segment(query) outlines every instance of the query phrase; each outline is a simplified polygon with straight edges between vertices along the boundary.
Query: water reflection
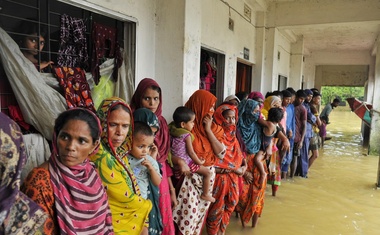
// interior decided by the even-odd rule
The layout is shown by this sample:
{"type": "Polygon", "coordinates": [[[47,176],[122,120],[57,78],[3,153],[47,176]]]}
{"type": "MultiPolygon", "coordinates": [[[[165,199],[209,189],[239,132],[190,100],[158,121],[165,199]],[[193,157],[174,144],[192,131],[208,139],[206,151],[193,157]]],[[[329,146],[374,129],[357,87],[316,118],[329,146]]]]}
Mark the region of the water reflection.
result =
{"type": "Polygon", "coordinates": [[[377,174],[378,156],[366,156],[367,150],[360,146],[361,139],[360,130],[361,121],[356,115],[348,111],[342,111],[343,108],[337,108],[330,116],[331,123],[328,127],[328,135],[333,138],[325,143],[324,149],[320,152],[320,156],[315,162],[309,172],[308,179],[297,177],[292,180],[288,180],[282,183],[276,197],[272,197],[268,186],[264,211],[258,225],[255,229],[241,227],[239,219],[232,218],[230,225],[226,232],[227,235],[281,234],[285,235],[296,234],[306,235],[310,234],[337,235],[357,234],[370,235],[380,234],[379,230],[380,206],[380,191],[375,188],[377,174]]]}

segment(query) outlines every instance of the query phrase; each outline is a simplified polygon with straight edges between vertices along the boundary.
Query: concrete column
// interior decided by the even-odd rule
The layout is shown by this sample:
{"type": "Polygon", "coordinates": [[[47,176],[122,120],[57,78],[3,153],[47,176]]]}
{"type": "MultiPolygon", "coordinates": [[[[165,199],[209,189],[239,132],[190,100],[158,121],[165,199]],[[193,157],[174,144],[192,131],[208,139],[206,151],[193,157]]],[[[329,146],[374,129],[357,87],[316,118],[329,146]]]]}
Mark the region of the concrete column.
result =
{"type": "Polygon", "coordinates": [[[378,41],[377,40],[376,61],[375,66],[374,85],[373,102],[373,106],[371,122],[371,126],[372,132],[371,130],[370,138],[369,153],[372,155],[379,155],[380,153],[380,132],[377,130],[380,130],[380,91],[380,78],[380,42],[378,41]]]}
{"type": "Polygon", "coordinates": [[[265,47],[264,71],[264,75],[261,80],[262,80],[261,89],[262,93],[265,95],[266,92],[271,91],[275,88],[274,83],[276,79],[273,74],[277,74],[277,70],[276,66],[277,62],[277,48],[275,48],[275,45],[277,45],[276,41],[277,29],[275,28],[268,28],[270,29],[266,29],[266,33],[265,38],[266,38],[265,47]]]}
{"type": "Polygon", "coordinates": [[[256,32],[256,63],[253,69],[254,69],[254,74],[252,82],[252,88],[251,86],[252,91],[262,91],[262,83],[264,75],[265,55],[265,43],[266,31],[265,27],[266,23],[265,24],[266,19],[265,12],[257,12],[256,15],[256,25],[257,23],[256,32]]]}
{"type": "MultiPolygon", "coordinates": [[[[301,87],[303,71],[303,63],[304,45],[304,41],[303,37],[299,37],[295,43],[292,43],[291,48],[290,70],[290,74],[288,82],[288,86],[292,87],[296,90],[300,89],[301,87]]],[[[305,83],[306,85],[306,81],[304,81],[305,83]]]]}
{"type": "Polygon", "coordinates": [[[201,0],[184,1],[170,0],[157,0],[156,27],[156,53],[155,57],[156,65],[156,79],[162,88],[163,96],[163,114],[169,123],[172,119],[172,114],[176,107],[183,105],[192,93],[199,88],[200,43],[201,39],[201,0]]]}

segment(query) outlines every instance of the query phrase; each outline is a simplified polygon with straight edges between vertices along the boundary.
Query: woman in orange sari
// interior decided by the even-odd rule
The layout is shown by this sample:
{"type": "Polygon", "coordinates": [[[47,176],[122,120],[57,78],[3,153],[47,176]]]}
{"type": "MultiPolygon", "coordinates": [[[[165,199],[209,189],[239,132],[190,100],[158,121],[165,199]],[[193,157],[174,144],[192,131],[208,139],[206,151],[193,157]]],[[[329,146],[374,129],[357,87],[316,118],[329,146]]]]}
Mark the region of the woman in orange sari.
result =
{"type": "MultiPolygon", "coordinates": [[[[260,172],[254,163],[254,156],[260,149],[262,131],[258,121],[260,115],[259,104],[256,100],[247,99],[240,102],[238,108],[239,115],[237,128],[245,145],[247,157],[246,156],[247,168],[243,176],[244,178],[241,192],[236,209],[240,216],[243,227],[249,222],[252,217],[252,227],[256,226],[258,219],[262,212],[264,203],[264,199],[266,184],[265,180],[261,185],[259,184],[260,172]]],[[[265,159],[263,164],[266,170],[265,159]]]]}
{"type": "Polygon", "coordinates": [[[223,128],[224,132],[224,144],[226,147],[226,153],[223,159],[219,159],[214,163],[216,174],[213,192],[213,197],[217,200],[210,206],[207,218],[207,233],[210,235],[223,235],[230,221],[230,217],[236,206],[239,200],[239,192],[238,177],[244,174],[246,169],[245,159],[243,165],[243,155],[240,149],[239,143],[236,137],[236,122],[238,114],[237,106],[225,103],[219,106],[216,110],[214,116],[215,122],[223,128]]]}
{"type": "MultiPolygon", "coordinates": [[[[205,90],[196,90],[184,106],[194,111],[195,117],[194,127],[191,132],[194,135],[193,148],[198,157],[205,159],[204,166],[209,167],[213,173],[211,185],[213,185],[215,171],[213,167],[218,158],[224,158],[225,148],[223,144],[223,129],[211,120],[214,113],[214,108],[217,98],[209,92],[205,90]]],[[[202,176],[195,174],[181,178],[182,182],[179,182],[179,187],[176,188],[178,193],[177,200],[178,204],[173,211],[173,218],[176,226],[177,234],[200,234],[202,228],[206,213],[210,205],[210,202],[202,200],[200,196],[202,192],[202,176]]],[[[188,169],[187,163],[178,157],[172,156],[173,163],[179,165],[179,169],[188,169]]],[[[186,172],[182,171],[178,175],[186,172]]]]}

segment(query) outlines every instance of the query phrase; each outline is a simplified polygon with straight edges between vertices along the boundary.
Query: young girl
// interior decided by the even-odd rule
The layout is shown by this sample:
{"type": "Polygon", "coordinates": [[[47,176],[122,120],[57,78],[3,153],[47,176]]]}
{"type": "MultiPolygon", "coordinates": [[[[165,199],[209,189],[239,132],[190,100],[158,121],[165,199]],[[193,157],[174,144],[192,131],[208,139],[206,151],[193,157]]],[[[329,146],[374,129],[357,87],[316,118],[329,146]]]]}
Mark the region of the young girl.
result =
{"type": "Polygon", "coordinates": [[[260,147],[260,151],[255,155],[254,159],[254,163],[259,170],[260,174],[259,182],[261,186],[262,184],[266,178],[266,173],[265,169],[263,165],[263,159],[272,154],[272,146],[273,148],[272,140],[276,135],[279,129],[279,128],[278,124],[283,117],[283,110],[280,108],[271,108],[268,113],[268,120],[266,121],[262,119],[259,119],[259,123],[263,126],[262,135],[262,142],[260,147]]]}
{"type": "Polygon", "coordinates": [[[182,158],[189,166],[192,173],[197,173],[203,176],[203,192],[200,197],[201,199],[212,202],[215,202],[215,200],[209,192],[212,173],[207,167],[201,166],[204,164],[205,160],[198,157],[194,151],[192,144],[194,138],[191,132],[194,126],[195,114],[193,111],[185,107],[182,106],[177,108],[173,114],[174,125],[172,124],[170,125],[171,143],[171,151],[173,155],[182,158]]]}

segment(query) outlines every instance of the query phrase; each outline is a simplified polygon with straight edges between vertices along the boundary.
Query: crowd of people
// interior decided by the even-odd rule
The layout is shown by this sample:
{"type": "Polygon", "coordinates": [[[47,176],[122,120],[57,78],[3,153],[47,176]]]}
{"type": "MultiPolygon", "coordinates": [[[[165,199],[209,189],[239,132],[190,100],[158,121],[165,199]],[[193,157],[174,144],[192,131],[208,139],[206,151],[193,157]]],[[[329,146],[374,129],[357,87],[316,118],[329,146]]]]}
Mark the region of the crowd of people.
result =
{"type": "MultiPolygon", "coordinates": [[[[104,100],[95,113],[85,108],[75,108],[62,112],[55,121],[51,155],[48,161],[33,169],[21,185],[20,172],[27,159],[20,130],[17,124],[1,113],[0,145],[1,149],[1,181],[0,234],[26,234],[39,232],[43,234],[182,234],[200,234],[205,229],[209,235],[224,234],[234,211],[239,215],[243,227],[250,222],[252,227],[256,227],[264,207],[266,185],[271,185],[272,195],[276,196],[282,179],[289,177],[308,177],[308,170],[318,156],[318,150],[321,146],[319,130],[327,121],[320,119],[319,110],[321,95],[317,89],[295,90],[291,88],[281,91],[268,92],[264,97],[260,92],[242,93],[228,96],[218,107],[216,97],[207,90],[196,90],[184,105],[177,108],[173,113],[173,122],[168,123],[163,116],[162,89],[155,80],[146,77],[138,85],[129,105],[119,97],[111,97],[104,100]]],[[[332,110],[326,110],[327,116],[332,110]]]]}
{"type": "MultiPolygon", "coordinates": [[[[184,105],[173,111],[172,122],[168,123],[163,114],[163,91],[155,79],[145,78],[139,82],[129,104],[119,97],[105,98],[96,109],[85,107],[70,107],[56,118],[50,146],[51,154],[47,161],[31,170],[25,180],[20,177],[28,158],[22,131],[26,127],[20,122],[16,123],[4,114],[0,114],[0,234],[121,234],[144,235],[151,234],[174,235],[201,234],[204,229],[210,235],[225,235],[232,213],[236,211],[244,228],[250,221],[252,227],[256,227],[263,210],[267,185],[271,185],[272,196],[276,196],[282,180],[288,177],[308,177],[308,170],[318,157],[318,151],[326,137],[326,126],[329,122],[328,116],[339,103],[338,99],[327,105],[319,115],[321,93],[315,89],[295,90],[291,88],[280,91],[268,92],[265,96],[260,92],[241,92],[227,96],[221,103],[210,91],[202,89],[195,91],[184,105]]],[[[44,35],[38,36],[36,28],[28,27],[27,37],[17,39],[21,52],[40,71],[51,66],[53,62],[41,62],[37,56],[44,46],[44,35]]]]}

